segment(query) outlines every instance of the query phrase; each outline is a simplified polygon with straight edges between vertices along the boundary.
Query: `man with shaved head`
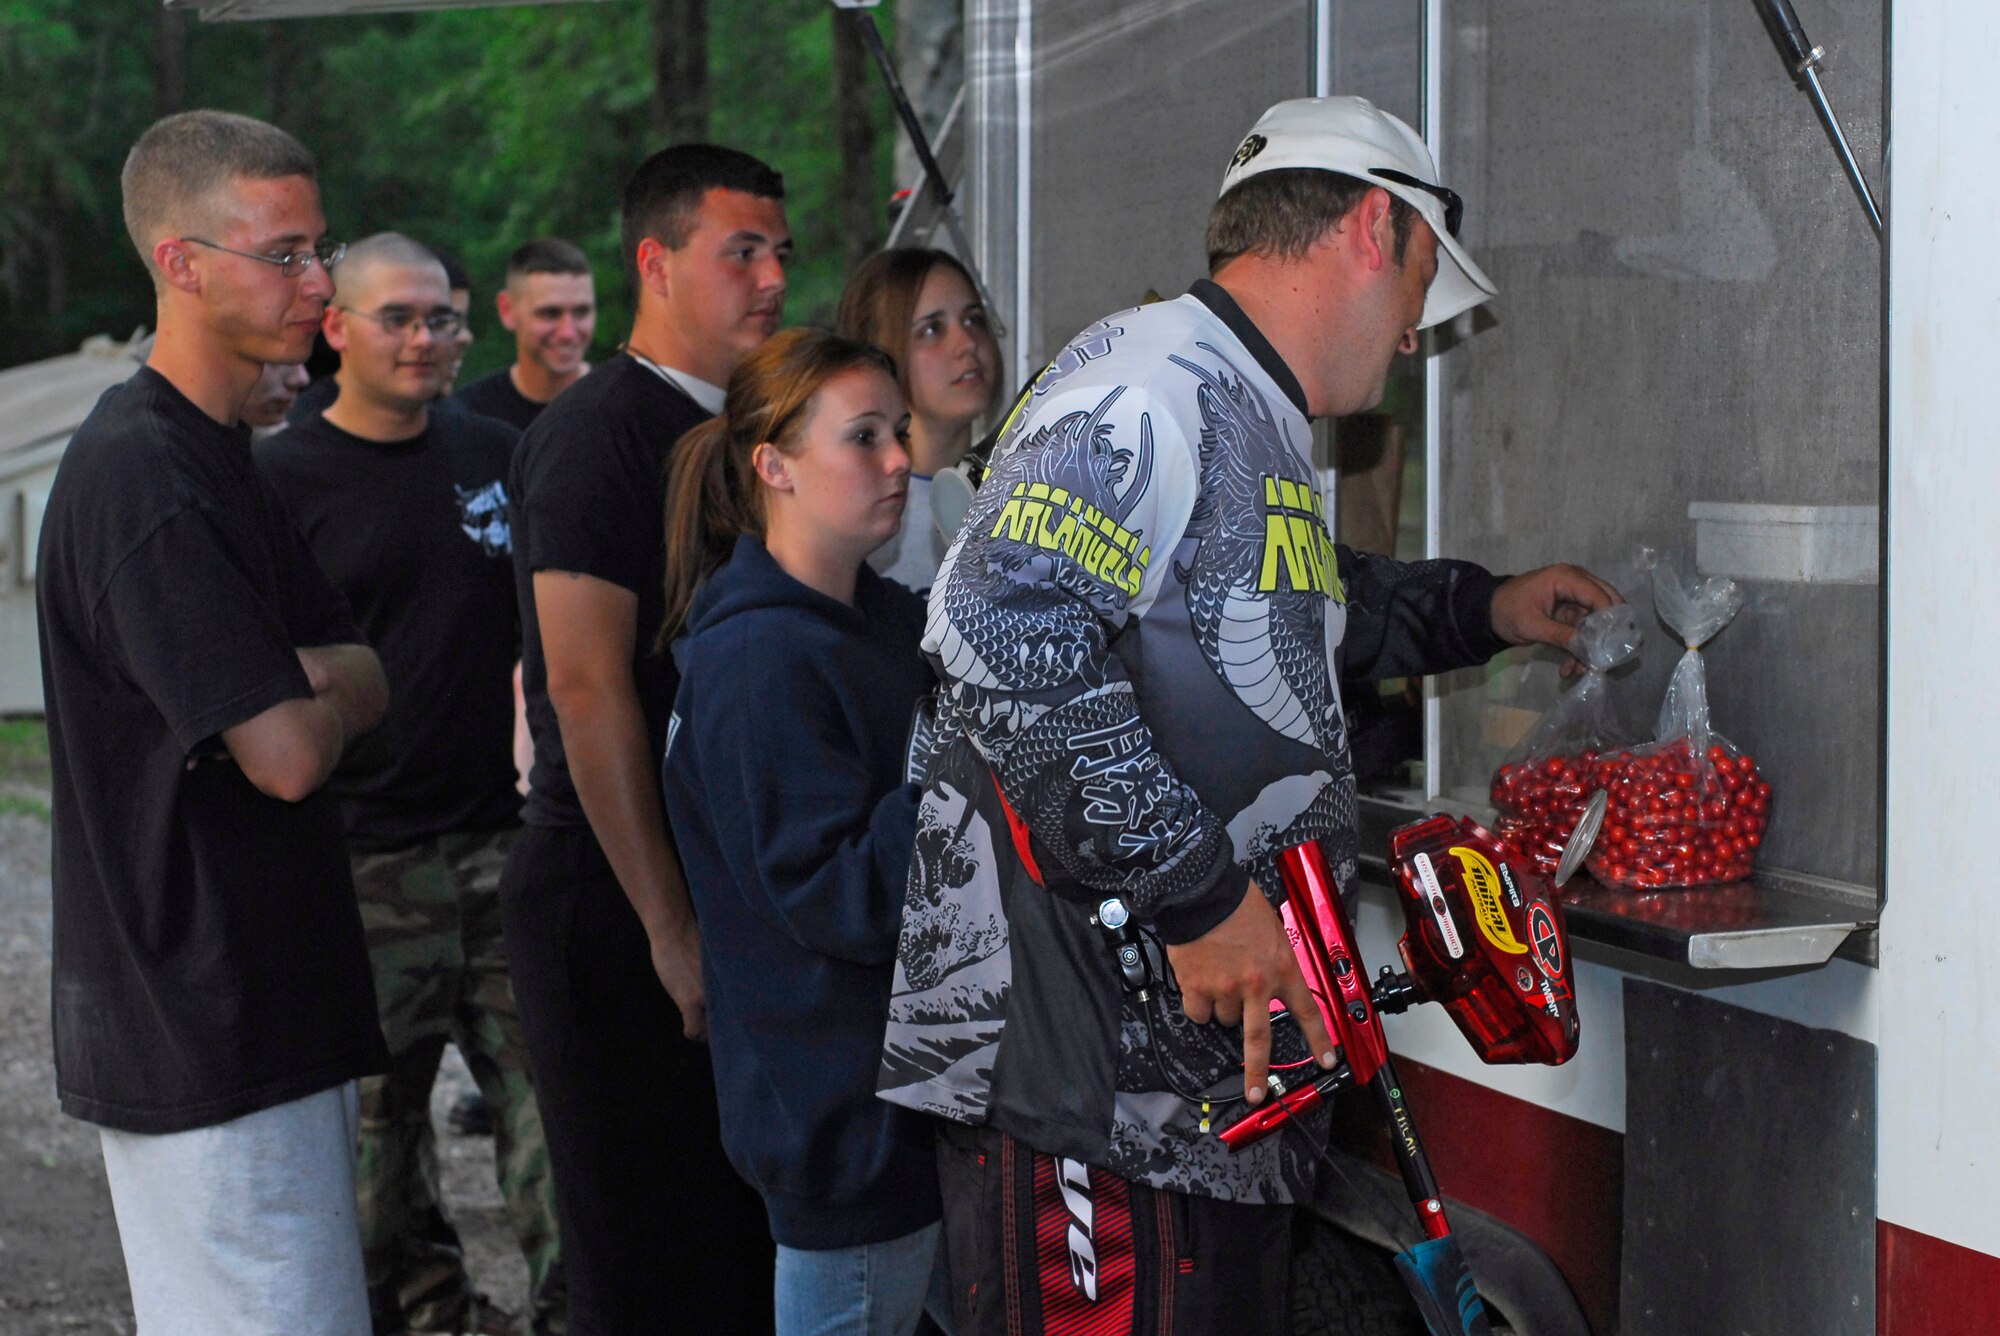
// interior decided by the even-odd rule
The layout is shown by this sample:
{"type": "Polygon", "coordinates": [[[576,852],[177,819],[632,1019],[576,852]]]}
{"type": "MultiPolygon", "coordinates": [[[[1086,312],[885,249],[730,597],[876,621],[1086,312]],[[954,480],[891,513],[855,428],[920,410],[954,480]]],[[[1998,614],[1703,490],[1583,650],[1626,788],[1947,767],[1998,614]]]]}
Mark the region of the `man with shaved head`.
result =
{"type": "Polygon", "coordinates": [[[447,271],[428,247],[388,232],[350,246],[323,330],[341,359],[338,395],[323,412],[258,445],[255,456],[333,584],[347,595],[396,692],[380,729],[343,759],[327,787],[340,799],[391,1069],[362,1083],[358,1214],[376,1332],[500,1332],[508,1319],[475,1291],[424,1168],[434,1160],[429,1098],[447,1039],[457,1043],[495,1114],[497,1176],[547,1324],[561,1307],[546,1287],[557,1252],[553,1186],[500,933],[497,882],[520,818],[512,754],[512,672],[518,640],[505,481],[517,434],[508,424],[434,402],[455,360],[462,316],[453,308],[447,271]]]}
{"type": "MultiPolygon", "coordinates": [[[[475,338],[466,319],[470,308],[471,296],[469,275],[455,255],[444,247],[426,246],[444,269],[450,289],[450,306],[461,318],[459,330],[448,343],[446,354],[441,361],[442,378],[436,407],[447,408],[458,406],[450,397],[465,354],[475,338]]],[[[285,420],[296,422],[317,415],[333,402],[339,391],[336,374],[320,374],[299,392],[285,410],[285,420]]],[[[337,354],[327,359],[337,369],[337,354]]]]}
{"type": "Polygon", "coordinates": [[[334,288],[328,271],[342,250],[327,238],[310,155],[283,131],[246,117],[197,110],[158,121],[133,148],[121,176],[126,225],[157,290],[157,339],[143,369],[104,396],[70,443],[49,498],[38,565],[38,611],[55,784],[53,1026],[59,1095],[65,1112],[98,1125],[140,1331],[353,1336],[369,1326],[354,1208],[355,1080],[387,1064],[337,806],[323,787],[350,745],[381,718],[388,694],[381,666],[254,465],[243,412],[266,365],[302,363],[334,288]]]}

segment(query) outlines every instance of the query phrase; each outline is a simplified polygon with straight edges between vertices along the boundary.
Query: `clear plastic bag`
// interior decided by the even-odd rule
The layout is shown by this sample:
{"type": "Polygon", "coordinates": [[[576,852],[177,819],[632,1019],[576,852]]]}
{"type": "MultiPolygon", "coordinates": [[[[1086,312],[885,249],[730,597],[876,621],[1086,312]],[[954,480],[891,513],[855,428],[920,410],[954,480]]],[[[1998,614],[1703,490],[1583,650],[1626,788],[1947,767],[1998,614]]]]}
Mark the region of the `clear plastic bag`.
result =
{"type": "Polygon", "coordinates": [[[1629,750],[1636,738],[1620,721],[1613,704],[1609,672],[1635,658],[1644,639],[1636,612],[1628,603],[1593,612],[1579,624],[1570,651],[1587,667],[1586,675],[1537,721],[1495,772],[1490,796],[1497,813],[1496,833],[1545,875],[1553,877],[1565,846],[1591,792],[1606,786],[1598,772],[1602,755],[1629,750]]]}
{"type": "Polygon", "coordinates": [[[1593,878],[1608,885],[1645,890],[1739,881],[1749,877],[1769,819],[1771,787],[1759,774],[1756,763],[1713,730],[1702,649],[1743,607],[1743,593],[1734,582],[1720,576],[1697,582],[1683,576],[1671,562],[1660,561],[1654,575],[1655,603],[1661,618],[1688,647],[1670,680],[1659,715],[1654,742],[1626,753],[1600,758],[1599,774],[1610,797],[1604,824],[1588,865],[1593,878]]]}

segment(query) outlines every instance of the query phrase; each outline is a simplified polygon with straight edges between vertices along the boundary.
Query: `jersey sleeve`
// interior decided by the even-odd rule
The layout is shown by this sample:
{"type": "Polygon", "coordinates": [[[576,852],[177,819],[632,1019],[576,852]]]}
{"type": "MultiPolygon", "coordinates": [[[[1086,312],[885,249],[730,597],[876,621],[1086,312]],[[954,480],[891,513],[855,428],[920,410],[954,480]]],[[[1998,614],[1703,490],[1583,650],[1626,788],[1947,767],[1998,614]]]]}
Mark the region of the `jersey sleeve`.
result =
{"type": "Polygon", "coordinates": [[[1142,387],[1098,385],[1058,394],[1034,408],[981,488],[931,596],[926,642],[939,660],[949,701],[991,769],[1001,794],[1032,833],[1036,858],[1053,891],[1093,897],[1116,894],[1171,944],[1197,939],[1236,909],[1247,887],[1224,822],[1183,782],[1157,748],[1119,651],[1120,635],[1152,605],[1195,505],[1199,476],[1192,446],[1161,403],[1142,387]]]}
{"type": "Polygon", "coordinates": [[[1339,670],[1342,681],[1368,681],[1441,672],[1481,664],[1509,646],[1492,629],[1491,602],[1501,579],[1470,561],[1432,560],[1406,563],[1336,545],[1339,575],[1347,595],[1346,626],[1339,653],[1339,670]]]}

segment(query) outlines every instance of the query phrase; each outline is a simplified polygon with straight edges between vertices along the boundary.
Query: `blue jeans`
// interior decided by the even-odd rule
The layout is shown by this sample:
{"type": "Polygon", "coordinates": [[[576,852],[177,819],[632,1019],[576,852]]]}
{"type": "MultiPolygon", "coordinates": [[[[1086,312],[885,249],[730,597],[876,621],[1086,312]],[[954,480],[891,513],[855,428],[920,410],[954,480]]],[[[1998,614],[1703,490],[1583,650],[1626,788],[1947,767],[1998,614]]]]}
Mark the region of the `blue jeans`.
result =
{"type": "Polygon", "coordinates": [[[909,1336],[926,1306],[945,1329],[950,1331],[950,1311],[941,1244],[941,1224],[935,1223],[910,1234],[884,1242],[826,1251],[778,1247],[774,1292],[777,1336],[909,1336]]]}

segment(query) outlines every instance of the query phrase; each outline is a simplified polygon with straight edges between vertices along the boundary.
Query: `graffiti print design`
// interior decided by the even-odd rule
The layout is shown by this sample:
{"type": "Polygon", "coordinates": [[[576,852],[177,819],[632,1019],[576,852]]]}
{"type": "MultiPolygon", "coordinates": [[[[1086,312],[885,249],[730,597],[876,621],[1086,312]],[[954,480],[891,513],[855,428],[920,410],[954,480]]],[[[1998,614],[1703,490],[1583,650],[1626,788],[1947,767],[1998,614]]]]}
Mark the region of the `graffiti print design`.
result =
{"type": "Polygon", "coordinates": [[[461,530],[489,557],[507,556],[512,553],[511,532],[508,516],[508,501],[503,481],[496,480],[481,487],[471,488],[454,486],[459,509],[461,530]]]}

